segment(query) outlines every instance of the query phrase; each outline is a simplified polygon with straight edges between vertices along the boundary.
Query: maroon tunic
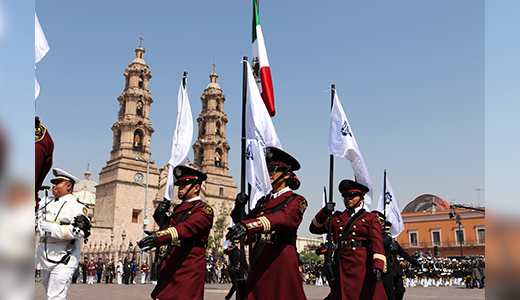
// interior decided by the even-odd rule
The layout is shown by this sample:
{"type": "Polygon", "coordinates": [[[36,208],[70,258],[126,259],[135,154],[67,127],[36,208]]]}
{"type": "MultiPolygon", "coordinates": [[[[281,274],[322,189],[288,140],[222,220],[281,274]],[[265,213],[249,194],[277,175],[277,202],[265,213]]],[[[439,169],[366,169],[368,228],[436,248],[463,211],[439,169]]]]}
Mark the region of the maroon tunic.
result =
{"type": "MultiPolygon", "coordinates": [[[[346,247],[343,252],[340,260],[339,273],[340,278],[331,282],[331,300],[344,299],[376,299],[387,300],[382,281],[376,282],[373,268],[376,267],[386,272],[385,253],[382,240],[381,227],[376,214],[372,213],[367,213],[354,222],[347,240],[367,241],[371,247],[346,247]]],[[[346,209],[344,212],[335,212],[332,216],[332,233],[334,244],[338,242],[346,224],[349,219],[346,209]]],[[[321,210],[315,217],[310,226],[310,232],[317,234],[328,233],[329,223],[328,217],[321,210]]]]}
{"type": "MultiPolygon", "coordinates": [[[[160,273],[157,284],[151,294],[152,299],[168,300],[166,299],[203,299],[206,269],[205,256],[205,248],[200,246],[186,245],[182,245],[173,247],[162,263],[160,273]]],[[[169,228],[165,230],[156,231],[159,246],[171,244],[177,244],[177,241],[189,240],[201,243],[207,243],[208,238],[213,222],[213,209],[207,204],[200,204],[194,208],[195,203],[202,201],[200,200],[189,202],[184,202],[175,207],[169,222],[169,228]],[[188,214],[183,222],[177,224],[182,214],[191,209],[191,213],[188,214]]]]}
{"type": "MultiPolygon", "coordinates": [[[[283,202],[294,193],[289,191],[269,201],[264,198],[260,199],[256,207],[250,213],[243,222],[248,228],[248,235],[266,232],[269,233],[276,232],[277,235],[293,238],[293,244],[266,244],[251,271],[248,278],[245,294],[245,300],[266,299],[270,300],[279,299],[307,299],[304,293],[301,276],[298,263],[298,255],[296,250],[295,243],[297,236],[297,230],[302,220],[303,214],[307,206],[306,200],[302,197],[298,196],[289,201],[285,207],[279,211],[269,214],[271,210],[283,202]]],[[[235,222],[238,222],[238,210],[234,210],[232,216],[235,222]]]]}
{"type": "MultiPolygon", "coordinates": [[[[49,133],[45,127],[41,124],[37,118],[35,129],[35,191],[37,194],[47,174],[50,170],[52,166],[54,145],[53,141],[49,133]]],[[[38,201],[36,198],[36,211],[38,208],[38,201]]]]}
{"type": "Polygon", "coordinates": [[[87,265],[87,275],[90,276],[95,276],[96,274],[96,263],[94,261],[90,261],[87,265]]]}

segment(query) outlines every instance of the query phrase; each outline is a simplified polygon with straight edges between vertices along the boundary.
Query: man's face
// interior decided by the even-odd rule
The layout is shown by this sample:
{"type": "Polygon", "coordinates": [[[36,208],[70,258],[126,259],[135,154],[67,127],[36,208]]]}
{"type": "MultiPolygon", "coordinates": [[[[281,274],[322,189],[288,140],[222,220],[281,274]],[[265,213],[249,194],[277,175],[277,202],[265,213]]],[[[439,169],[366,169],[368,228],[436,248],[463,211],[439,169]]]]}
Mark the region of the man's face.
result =
{"type": "Polygon", "coordinates": [[[185,199],[187,200],[195,197],[198,193],[200,189],[200,185],[195,183],[194,187],[189,190],[192,183],[193,182],[187,181],[183,181],[179,183],[178,188],[178,195],[179,199],[185,199]]]}
{"type": "Polygon", "coordinates": [[[359,194],[345,193],[343,197],[344,203],[348,210],[349,209],[354,209],[361,205],[363,202],[364,198],[363,196],[359,194]]]}
{"type": "Polygon", "coordinates": [[[60,198],[68,194],[72,193],[72,189],[71,188],[72,184],[70,182],[66,181],[61,181],[58,183],[53,185],[52,194],[53,192],[54,197],[59,198],[60,198]]]}

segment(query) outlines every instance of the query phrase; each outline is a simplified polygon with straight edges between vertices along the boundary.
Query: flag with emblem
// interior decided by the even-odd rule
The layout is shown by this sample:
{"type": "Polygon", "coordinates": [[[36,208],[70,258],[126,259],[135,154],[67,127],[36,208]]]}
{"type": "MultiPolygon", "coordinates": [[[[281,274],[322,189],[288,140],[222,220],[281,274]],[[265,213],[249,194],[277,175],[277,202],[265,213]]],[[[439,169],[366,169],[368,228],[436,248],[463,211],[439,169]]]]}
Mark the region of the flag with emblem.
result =
{"type": "Polygon", "coordinates": [[[368,187],[369,191],[365,196],[365,203],[370,209],[373,195],[371,180],[366,165],[346,116],[338,97],[337,93],[335,91],[333,105],[331,113],[329,138],[328,149],[328,154],[339,156],[345,158],[350,161],[356,181],[368,187]]]}
{"type": "Polygon", "coordinates": [[[391,222],[390,234],[395,238],[404,230],[404,225],[398,203],[392,188],[388,179],[385,172],[385,186],[382,190],[378,201],[376,210],[385,214],[387,221],[391,222]]]}
{"type": "Polygon", "coordinates": [[[265,156],[266,147],[274,147],[283,149],[277,135],[271,119],[267,111],[264,107],[258,88],[254,79],[252,69],[248,62],[245,62],[247,66],[247,86],[246,109],[245,123],[246,127],[245,138],[246,136],[246,178],[251,186],[250,203],[250,207],[254,208],[258,200],[269,193],[272,189],[265,156]]]}
{"type": "Polygon", "coordinates": [[[193,119],[186,86],[186,77],[184,77],[179,89],[177,108],[178,110],[176,124],[172,141],[171,155],[168,164],[168,172],[166,185],[164,194],[164,198],[171,201],[173,198],[175,177],[172,170],[178,165],[185,165],[192,143],[193,129],[193,119]]]}
{"type": "MultiPolygon", "coordinates": [[[[36,69],[36,64],[45,56],[50,49],[44,33],[37,16],[35,11],[35,67],[36,69]]],[[[40,86],[35,76],[35,101],[38,96],[40,92],[40,86]]]]}
{"type": "Polygon", "coordinates": [[[253,70],[257,86],[268,112],[271,117],[275,116],[274,96],[274,92],[272,83],[271,74],[268,58],[258,14],[257,0],[253,0],[253,9],[252,48],[253,70]]]}

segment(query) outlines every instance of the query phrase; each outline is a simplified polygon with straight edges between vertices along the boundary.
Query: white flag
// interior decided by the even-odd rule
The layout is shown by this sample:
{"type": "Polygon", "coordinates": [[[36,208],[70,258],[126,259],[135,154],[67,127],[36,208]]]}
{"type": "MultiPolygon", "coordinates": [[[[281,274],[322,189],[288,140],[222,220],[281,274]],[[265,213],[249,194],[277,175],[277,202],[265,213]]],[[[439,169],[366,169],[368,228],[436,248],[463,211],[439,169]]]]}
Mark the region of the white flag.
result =
{"type": "MultiPolygon", "coordinates": [[[[36,64],[43,58],[50,49],[50,48],[46,39],[43,31],[41,27],[37,16],[35,11],[35,67],[36,69],[36,64]]],[[[35,76],[35,101],[38,96],[40,92],[40,86],[35,76]]]]}
{"type": "Polygon", "coordinates": [[[369,192],[365,196],[365,204],[370,208],[373,195],[371,180],[366,166],[346,116],[336,92],[335,94],[333,106],[331,114],[329,138],[328,151],[329,154],[339,156],[348,159],[351,163],[355,177],[357,182],[366,186],[369,188],[369,192]]]}
{"type": "Polygon", "coordinates": [[[187,88],[184,87],[181,80],[178,96],[178,105],[177,103],[178,110],[175,130],[172,141],[171,156],[168,162],[168,173],[164,196],[167,199],[171,201],[173,197],[175,177],[173,174],[173,169],[178,165],[185,165],[192,142],[193,130],[193,121],[192,114],[187,92],[187,88]]]}
{"type": "Polygon", "coordinates": [[[251,184],[250,207],[254,208],[258,200],[268,194],[272,189],[265,156],[266,147],[274,147],[283,149],[277,135],[271,119],[264,104],[255,81],[252,70],[248,62],[246,62],[248,70],[247,75],[246,120],[246,175],[247,181],[251,184]]]}
{"type": "Polygon", "coordinates": [[[397,200],[387,177],[386,178],[386,192],[382,189],[377,206],[376,210],[385,214],[386,220],[392,223],[390,230],[390,234],[395,238],[404,230],[404,224],[401,215],[397,200]],[[383,201],[386,201],[386,206],[385,206],[383,201]]]}

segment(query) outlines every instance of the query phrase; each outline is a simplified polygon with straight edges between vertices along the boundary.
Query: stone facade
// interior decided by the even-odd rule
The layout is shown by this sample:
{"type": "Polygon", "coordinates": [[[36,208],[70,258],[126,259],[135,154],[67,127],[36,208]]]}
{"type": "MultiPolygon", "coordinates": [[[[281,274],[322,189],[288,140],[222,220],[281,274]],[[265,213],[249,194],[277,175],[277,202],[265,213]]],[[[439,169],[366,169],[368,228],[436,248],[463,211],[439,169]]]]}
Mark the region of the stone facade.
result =
{"type": "MultiPolygon", "coordinates": [[[[99,183],[96,188],[92,219],[92,234],[82,249],[83,256],[120,259],[128,256],[138,260],[142,257],[136,242],[143,237],[143,230],[159,230],[152,216],[156,206],[163,198],[167,177],[167,164],[158,169],[150,159],[149,149],[153,130],[149,117],[150,106],[153,101],[147,85],[152,76],[144,59],[145,49],[140,46],[135,50],[136,56],[124,73],[125,79],[125,87],[118,99],[120,106],[117,122],[112,126],[113,142],[109,160],[99,173],[99,183]],[[145,188],[148,168],[148,194],[145,205],[145,188]]],[[[230,148],[225,137],[227,118],[223,111],[225,97],[217,82],[218,75],[213,72],[210,76],[210,82],[201,97],[203,108],[197,120],[199,124],[198,137],[193,146],[195,157],[193,165],[188,159],[186,165],[200,170],[209,176],[202,186],[200,197],[214,208],[215,222],[220,219],[224,220],[224,230],[229,223],[229,216],[237,191],[237,187],[232,177],[228,175],[228,153],[230,148]]],[[[175,189],[172,207],[180,203],[175,189]]],[[[154,252],[150,251],[145,258],[148,262],[152,261],[154,252]]]]}

